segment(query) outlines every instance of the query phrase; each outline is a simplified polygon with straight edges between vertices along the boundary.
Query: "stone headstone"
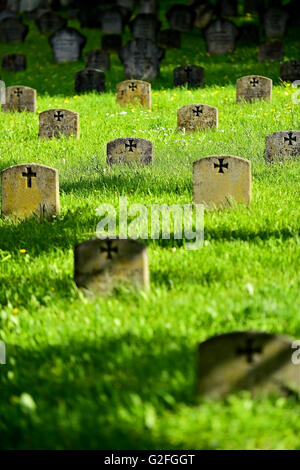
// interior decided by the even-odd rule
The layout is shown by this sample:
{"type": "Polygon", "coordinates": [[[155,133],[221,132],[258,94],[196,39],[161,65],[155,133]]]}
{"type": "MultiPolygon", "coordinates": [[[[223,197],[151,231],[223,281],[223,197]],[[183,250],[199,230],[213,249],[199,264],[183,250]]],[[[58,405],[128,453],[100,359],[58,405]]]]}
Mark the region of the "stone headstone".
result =
{"type": "Polygon", "coordinates": [[[265,158],[266,162],[283,162],[288,160],[292,160],[296,157],[300,157],[300,131],[289,130],[287,131],[283,131],[275,132],[271,134],[266,137],[266,143],[265,158]]]}
{"type": "Polygon", "coordinates": [[[14,86],[6,88],[6,100],[2,107],[3,111],[12,111],[23,112],[21,111],[36,112],[36,90],[32,88],[24,86],[14,86]]]}
{"type": "Polygon", "coordinates": [[[281,37],[285,35],[286,24],[288,16],[285,10],[281,8],[271,7],[265,14],[264,19],[264,23],[265,33],[267,38],[281,37]]]}
{"type": "Polygon", "coordinates": [[[177,127],[178,131],[184,130],[187,132],[196,131],[209,128],[218,128],[218,109],[214,107],[206,105],[200,104],[195,104],[193,105],[188,105],[180,107],[177,112],[177,127]]]}
{"type": "Polygon", "coordinates": [[[19,7],[18,11],[22,13],[25,12],[30,12],[38,8],[41,2],[41,0],[20,0],[19,3],[19,7]]]}
{"type": "Polygon", "coordinates": [[[110,66],[110,58],[108,52],[103,50],[97,49],[99,50],[92,50],[87,52],[85,56],[85,67],[88,68],[96,69],[101,70],[109,70],[110,66]]]}
{"type": "Polygon", "coordinates": [[[155,15],[149,14],[138,14],[132,22],[131,25],[133,36],[135,38],[149,39],[155,42],[157,33],[160,27],[160,23],[157,19],[155,15]]]}
{"type": "Polygon", "coordinates": [[[51,109],[43,112],[39,114],[39,138],[58,138],[62,135],[79,137],[79,114],[75,112],[69,110],[63,109],[51,109]]]}
{"type": "Polygon", "coordinates": [[[119,52],[121,50],[122,46],[122,36],[120,35],[112,34],[109,34],[102,36],[101,43],[102,49],[106,51],[115,51],[119,52]]]}
{"type": "Polygon", "coordinates": [[[21,71],[26,70],[26,56],[22,54],[7,54],[2,57],[2,68],[3,70],[14,71],[21,71]]]}
{"type": "Polygon", "coordinates": [[[238,31],[235,25],[231,22],[227,20],[216,20],[206,29],[205,34],[205,38],[207,46],[207,49],[210,54],[222,54],[230,52],[234,50],[235,46],[235,40],[237,36],[238,31]]]}
{"type": "Polygon", "coordinates": [[[77,245],[74,252],[74,279],[77,286],[83,290],[86,294],[95,296],[110,293],[121,285],[132,286],[139,289],[149,290],[149,271],[146,245],[138,241],[127,239],[102,239],[94,238],[83,242],[77,245]]]}
{"type": "Polygon", "coordinates": [[[152,163],[153,157],[153,143],[145,139],[129,137],[127,138],[119,138],[108,142],[107,147],[107,162],[109,165],[114,164],[126,164],[147,165],[152,163]]]}
{"type": "Polygon", "coordinates": [[[54,61],[58,63],[67,62],[72,62],[77,60],[81,58],[81,53],[84,46],[85,46],[86,40],[85,36],[84,36],[75,29],[71,28],[64,28],[59,30],[52,34],[49,40],[51,45],[53,49],[54,57],[54,61]]]}
{"type": "Polygon", "coordinates": [[[50,217],[58,213],[60,208],[59,199],[59,190],[58,173],[55,169],[39,164],[31,163],[12,166],[2,171],[2,216],[6,216],[23,218],[35,215],[44,218],[50,217]]]}
{"type": "Polygon", "coordinates": [[[282,60],[283,59],[284,51],[283,44],[280,40],[276,39],[270,39],[260,44],[259,49],[259,54],[258,58],[259,62],[270,61],[282,60]]]}
{"type": "Polygon", "coordinates": [[[177,4],[179,5],[174,5],[169,8],[166,15],[171,28],[172,29],[177,30],[182,32],[189,31],[193,29],[194,20],[195,18],[195,14],[191,7],[181,4],[177,4]]]}
{"type": "Polygon", "coordinates": [[[0,41],[2,42],[11,43],[24,41],[28,33],[29,29],[27,25],[23,24],[19,18],[12,17],[8,17],[0,21],[0,41]]]}
{"type": "Polygon", "coordinates": [[[89,68],[85,69],[77,72],[75,76],[75,84],[74,88],[76,93],[82,93],[86,92],[95,91],[101,93],[105,91],[105,75],[103,71],[95,69],[89,68]]]}
{"type": "Polygon", "coordinates": [[[199,87],[203,85],[204,81],[204,68],[199,66],[191,65],[187,65],[185,66],[181,66],[174,69],[173,74],[173,82],[175,87],[178,86],[187,85],[193,87],[199,87]]]}
{"type": "Polygon", "coordinates": [[[67,23],[66,19],[62,17],[56,13],[51,11],[47,11],[38,17],[35,21],[36,24],[39,29],[42,33],[46,33],[50,32],[52,33],[58,30],[66,27],[67,23]]]}
{"type": "Polygon", "coordinates": [[[144,14],[155,14],[157,9],[157,4],[156,0],[140,0],[138,5],[138,9],[139,13],[144,14]]]}
{"type": "Polygon", "coordinates": [[[168,48],[180,48],[181,46],[181,35],[180,31],[169,29],[165,29],[167,30],[162,30],[160,33],[159,40],[159,44],[161,47],[168,48]]]}
{"type": "Polygon", "coordinates": [[[133,39],[126,44],[122,49],[119,55],[120,59],[124,65],[124,70],[125,78],[131,79],[129,78],[141,79],[147,81],[153,80],[159,74],[159,63],[162,58],[164,53],[162,49],[155,45],[151,40],[145,39],[133,39]]]}
{"type": "Polygon", "coordinates": [[[242,26],[239,30],[239,41],[241,41],[247,43],[258,44],[259,40],[259,28],[257,25],[251,24],[246,25],[248,24],[242,26]]]}
{"type": "Polygon", "coordinates": [[[121,105],[127,105],[129,104],[136,105],[137,103],[148,108],[151,108],[151,84],[147,82],[139,80],[127,80],[122,82],[117,85],[117,103],[121,105]]]}
{"type": "Polygon", "coordinates": [[[285,81],[289,81],[294,82],[292,81],[300,80],[300,60],[289,60],[291,61],[286,61],[280,64],[280,76],[281,80],[285,81]]]}
{"type": "Polygon", "coordinates": [[[194,25],[196,28],[200,28],[202,29],[206,28],[213,18],[214,12],[213,6],[208,3],[202,3],[201,0],[198,4],[196,1],[193,7],[193,11],[194,9],[195,15],[194,25]]]}
{"type": "Polygon", "coordinates": [[[217,155],[203,158],[193,163],[193,199],[195,204],[203,204],[209,207],[230,206],[232,199],[239,203],[250,204],[251,196],[251,165],[250,161],[238,157],[225,155],[217,155]]]}
{"type": "Polygon", "coordinates": [[[300,391],[300,365],[296,365],[291,361],[293,350],[293,341],[289,338],[277,335],[253,331],[241,331],[222,334],[211,338],[199,344],[198,349],[197,391],[199,395],[211,398],[219,399],[236,392],[243,390],[250,390],[254,396],[272,394],[293,395],[298,396],[300,391]]]}
{"type": "Polygon", "coordinates": [[[254,75],[250,75],[239,78],[236,83],[236,102],[245,101],[251,102],[256,99],[262,99],[271,100],[272,96],[272,80],[268,78],[260,76],[254,75]]]}
{"type": "Polygon", "coordinates": [[[115,34],[122,34],[122,28],[123,30],[122,21],[122,16],[120,12],[116,9],[112,8],[107,10],[102,13],[101,18],[101,28],[104,33],[115,34]]]}

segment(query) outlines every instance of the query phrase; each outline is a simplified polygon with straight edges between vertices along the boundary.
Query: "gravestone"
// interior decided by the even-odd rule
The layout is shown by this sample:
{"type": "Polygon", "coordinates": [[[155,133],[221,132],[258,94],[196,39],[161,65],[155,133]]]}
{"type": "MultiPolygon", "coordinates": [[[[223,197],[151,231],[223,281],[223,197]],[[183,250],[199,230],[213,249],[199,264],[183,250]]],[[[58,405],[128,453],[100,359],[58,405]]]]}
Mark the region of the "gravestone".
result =
{"type": "Polygon", "coordinates": [[[39,138],[58,138],[62,135],[79,137],[79,114],[75,112],[69,110],[63,109],[51,109],[43,112],[39,114],[39,138]]]}
{"type": "Polygon", "coordinates": [[[119,56],[121,61],[124,65],[124,72],[125,78],[141,79],[147,81],[153,80],[159,74],[159,62],[163,57],[164,51],[153,43],[151,40],[145,39],[133,39],[124,46],[120,52],[119,56]]]}
{"type": "Polygon", "coordinates": [[[115,34],[122,34],[122,28],[123,30],[122,21],[122,17],[120,13],[117,9],[112,8],[104,11],[103,12],[101,16],[101,28],[104,33],[115,34]]]}
{"type": "Polygon", "coordinates": [[[21,71],[26,70],[26,56],[22,54],[7,54],[2,57],[2,68],[3,70],[12,71],[21,71]]]}
{"type": "Polygon", "coordinates": [[[119,138],[108,142],[107,147],[107,162],[109,165],[114,164],[126,164],[147,165],[152,163],[153,157],[153,144],[149,141],[144,139],[138,138],[128,137],[126,138],[119,138]]]}
{"type": "Polygon", "coordinates": [[[42,218],[46,217],[50,217],[58,213],[60,208],[59,199],[59,187],[58,174],[57,170],[44,165],[32,163],[12,166],[2,171],[2,216],[6,216],[23,218],[35,215],[42,218]]]}
{"type": "Polygon", "coordinates": [[[264,19],[264,23],[265,33],[267,38],[273,38],[280,37],[284,36],[286,28],[286,24],[288,16],[285,10],[281,8],[275,7],[271,7],[265,14],[264,19]]]}
{"type": "Polygon", "coordinates": [[[42,33],[46,33],[50,32],[53,33],[58,30],[67,27],[67,20],[56,13],[52,11],[47,11],[39,16],[35,21],[36,24],[39,29],[42,33]]]}
{"type": "Polygon", "coordinates": [[[270,39],[260,44],[259,49],[259,56],[258,58],[259,62],[270,61],[282,60],[283,59],[284,51],[283,44],[280,40],[276,39],[270,39]]]}
{"type": "Polygon", "coordinates": [[[281,80],[285,81],[289,81],[294,82],[292,81],[300,80],[300,60],[289,60],[291,61],[286,61],[280,64],[280,76],[281,80]]]}
{"type": "Polygon", "coordinates": [[[161,47],[170,48],[180,48],[181,46],[181,34],[179,31],[170,29],[166,29],[161,31],[159,37],[159,44],[161,47]]]}
{"type": "Polygon", "coordinates": [[[7,17],[0,21],[0,41],[8,43],[20,42],[24,41],[28,33],[29,29],[27,25],[23,24],[19,18],[13,17],[7,17]]]}
{"type": "Polygon", "coordinates": [[[300,131],[288,130],[290,131],[283,131],[275,132],[271,134],[266,137],[266,141],[265,158],[266,162],[283,162],[288,160],[292,160],[296,157],[300,157],[300,131]]]}
{"type": "Polygon", "coordinates": [[[173,83],[175,87],[178,86],[187,85],[193,87],[201,87],[204,83],[204,68],[199,66],[191,65],[187,65],[185,66],[181,66],[174,69],[173,74],[173,83]]]}
{"type": "Polygon", "coordinates": [[[214,8],[208,3],[203,2],[202,4],[201,0],[199,3],[195,2],[192,7],[195,13],[194,27],[198,28],[202,29],[206,28],[211,21],[213,17],[214,13],[214,8]]]}
{"type": "Polygon", "coordinates": [[[82,93],[91,91],[95,91],[101,93],[105,91],[105,74],[101,70],[86,68],[86,69],[79,71],[75,74],[75,83],[74,87],[76,93],[82,93]]]}
{"type": "Polygon", "coordinates": [[[12,111],[23,112],[21,111],[36,112],[36,90],[32,88],[24,86],[13,86],[6,88],[6,98],[5,102],[2,106],[3,111],[12,111]]]}
{"type": "Polygon", "coordinates": [[[253,331],[240,331],[222,334],[211,338],[199,344],[198,349],[198,359],[197,390],[198,394],[209,398],[220,399],[227,395],[243,390],[250,390],[254,396],[273,394],[292,395],[299,396],[300,388],[300,365],[296,365],[291,361],[293,350],[293,340],[283,336],[253,331]]]}
{"type": "Polygon", "coordinates": [[[257,25],[251,24],[247,24],[249,25],[243,25],[239,30],[239,35],[238,39],[243,42],[248,43],[258,44],[259,40],[259,28],[257,25]]]}
{"type": "Polygon", "coordinates": [[[139,13],[144,14],[155,14],[157,9],[157,4],[156,0],[140,0],[138,5],[138,9],[139,13]]]}
{"type": "Polygon", "coordinates": [[[102,36],[101,43],[102,49],[106,51],[115,51],[119,52],[121,50],[122,46],[122,36],[120,35],[112,34],[109,34],[102,36]]]}
{"type": "Polygon", "coordinates": [[[84,46],[85,46],[86,40],[85,36],[84,36],[75,29],[71,28],[64,28],[57,31],[50,36],[49,40],[51,45],[53,49],[54,57],[54,61],[58,63],[67,62],[72,62],[77,60],[81,58],[81,53],[84,46]]]}
{"type": "Polygon", "coordinates": [[[148,108],[151,108],[151,84],[147,82],[139,80],[127,80],[122,82],[117,85],[117,103],[121,105],[127,105],[129,104],[136,105],[137,103],[148,108]]]}
{"type": "Polygon", "coordinates": [[[87,52],[85,56],[85,67],[88,68],[96,69],[101,70],[109,70],[110,66],[110,58],[108,52],[103,50],[97,49],[99,50],[92,50],[87,52]]]}
{"type": "Polygon", "coordinates": [[[178,131],[184,130],[187,132],[196,131],[209,128],[218,128],[218,109],[214,107],[206,105],[198,104],[193,104],[180,107],[177,112],[177,127],[178,131]]]}
{"type": "Polygon", "coordinates": [[[174,5],[169,8],[166,15],[168,21],[170,25],[171,29],[177,30],[182,32],[189,31],[193,29],[194,20],[195,18],[195,14],[191,7],[181,4],[177,4],[179,5],[174,5]]]}
{"type": "Polygon", "coordinates": [[[95,238],[82,242],[76,246],[74,252],[74,278],[76,285],[89,295],[103,295],[111,292],[121,285],[129,285],[140,289],[149,290],[149,271],[146,245],[138,241],[127,239],[102,239],[95,238]]]}
{"type": "Polygon", "coordinates": [[[245,101],[251,102],[256,99],[261,99],[272,100],[272,80],[268,78],[260,76],[255,75],[251,75],[238,78],[236,84],[236,102],[245,101]]]}
{"type": "Polygon", "coordinates": [[[226,155],[217,155],[203,158],[193,163],[193,199],[195,204],[203,204],[209,207],[230,206],[232,199],[239,203],[250,204],[251,196],[251,165],[250,161],[238,157],[226,155]]]}
{"type": "Polygon", "coordinates": [[[211,54],[222,54],[230,52],[234,50],[235,46],[235,40],[237,36],[238,32],[237,28],[233,23],[228,20],[215,20],[205,31],[205,38],[208,52],[211,54]]]}
{"type": "Polygon", "coordinates": [[[134,38],[150,39],[155,43],[157,33],[160,27],[160,23],[157,19],[155,15],[149,14],[139,14],[134,19],[131,24],[132,33],[134,38]]]}

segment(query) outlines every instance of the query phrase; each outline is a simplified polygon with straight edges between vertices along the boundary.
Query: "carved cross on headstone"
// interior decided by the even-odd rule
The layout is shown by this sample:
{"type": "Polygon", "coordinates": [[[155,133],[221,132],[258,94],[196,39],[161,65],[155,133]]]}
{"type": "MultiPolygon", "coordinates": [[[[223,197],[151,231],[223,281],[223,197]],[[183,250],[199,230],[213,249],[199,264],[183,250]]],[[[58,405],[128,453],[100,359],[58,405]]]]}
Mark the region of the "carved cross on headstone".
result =
{"type": "Polygon", "coordinates": [[[112,253],[118,253],[118,248],[116,247],[112,248],[112,240],[107,240],[106,243],[106,247],[100,247],[100,251],[106,253],[107,253],[107,259],[112,259],[112,253]]]}
{"type": "Polygon", "coordinates": [[[293,133],[291,132],[289,132],[288,135],[288,137],[284,137],[284,142],[286,142],[287,140],[288,144],[289,145],[293,145],[293,142],[296,142],[296,136],[293,137],[293,133]]]}
{"type": "Polygon", "coordinates": [[[135,141],[133,139],[129,139],[129,144],[125,143],[125,148],[129,148],[129,152],[133,152],[133,148],[136,148],[137,147],[136,144],[132,143],[135,141]]]}
{"type": "Polygon", "coordinates": [[[218,159],[219,163],[217,164],[218,163],[214,163],[214,168],[219,168],[218,174],[219,173],[224,173],[223,168],[224,170],[224,168],[228,170],[228,163],[223,163],[224,159],[222,158],[220,158],[218,159]]]}
{"type": "Polygon", "coordinates": [[[259,82],[257,78],[254,78],[250,80],[250,84],[254,87],[256,87],[256,84],[257,86],[259,82]]]}
{"type": "Polygon", "coordinates": [[[204,112],[202,111],[204,110],[200,109],[200,106],[196,106],[195,109],[192,110],[193,114],[194,114],[198,117],[204,112]]]}
{"type": "Polygon", "coordinates": [[[18,89],[14,90],[14,92],[19,98],[23,93],[23,92],[20,88],[16,88],[18,89]]]}
{"type": "Polygon", "coordinates": [[[64,116],[63,112],[62,114],[61,111],[57,111],[55,115],[54,113],[54,117],[57,121],[61,121],[61,120],[64,116]]]}
{"type": "Polygon", "coordinates": [[[32,177],[36,177],[36,173],[34,172],[32,172],[31,167],[27,167],[27,173],[23,172],[22,171],[22,176],[27,178],[27,187],[30,188],[32,187],[32,177]]]}
{"type": "Polygon", "coordinates": [[[192,72],[192,67],[188,66],[184,68],[184,70],[187,76],[188,81],[189,80],[191,72],[192,72]]]}
{"type": "Polygon", "coordinates": [[[129,86],[129,88],[133,91],[135,91],[133,90],[137,88],[137,85],[133,83],[132,82],[129,86]]]}
{"type": "Polygon", "coordinates": [[[253,345],[253,339],[249,338],[246,342],[246,347],[242,348],[238,348],[236,352],[238,356],[239,355],[246,355],[248,364],[249,363],[253,363],[253,355],[256,354],[261,354],[262,352],[262,348],[260,347],[256,347],[256,349],[253,345]]]}

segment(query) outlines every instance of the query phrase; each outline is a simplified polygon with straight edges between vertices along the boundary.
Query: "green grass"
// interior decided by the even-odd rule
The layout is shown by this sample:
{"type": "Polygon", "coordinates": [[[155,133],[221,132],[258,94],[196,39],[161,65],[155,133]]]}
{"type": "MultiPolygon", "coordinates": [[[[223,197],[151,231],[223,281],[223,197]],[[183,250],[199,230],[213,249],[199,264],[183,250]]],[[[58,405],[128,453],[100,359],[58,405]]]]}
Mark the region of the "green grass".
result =
{"type": "MultiPolygon", "coordinates": [[[[9,52],[25,52],[28,57],[28,70],[23,73],[1,73],[7,85],[20,84],[36,87],[38,94],[38,112],[55,107],[64,107],[80,113],[81,136],[79,141],[68,139],[42,141],[38,139],[38,116],[31,114],[0,113],[0,169],[19,163],[37,162],[58,168],[60,179],[61,213],[54,222],[0,220],[0,338],[7,344],[7,364],[0,366],[0,446],[7,449],[42,448],[87,448],[300,449],[300,413],[298,400],[275,397],[255,401],[245,392],[220,401],[197,400],[195,393],[197,343],[213,335],[228,331],[254,329],[300,338],[299,299],[299,162],[282,165],[265,165],[263,157],[266,135],[276,131],[300,128],[299,106],[291,102],[292,89],[279,81],[279,63],[257,64],[257,48],[239,45],[233,54],[217,57],[207,56],[200,31],[183,34],[182,50],[168,51],[162,64],[160,77],[152,83],[153,107],[151,113],[138,107],[123,109],[115,103],[115,85],[124,78],[118,56],[112,54],[112,68],[107,74],[107,92],[101,95],[74,96],[74,73],[84,67],[82,63],[54,65],[46,36],[41,38],[33,23],[24,45],[0,45],[0,55],[9,52]],[[192,203],[192,161],[214,154],[230,154],[252,160],[253,198],[250,208],[242,207],[205,213],[205,243],[200,251],[186,251],[181,240],[147,240],[151,277],[151,292],[147,294],[124,290],[111,297],[88,301],[77,289],[73,281],[73,245],[94,235],[98,219],[94,210],[102,203],[118,204],[119,195],[126,195],[130,203],[187,204],[192,203]],[[106,143],[114,138],[136,136],[152,140],[156,159],[151,167],[140,170],[117,168],[108,169],[106,163],[106,143]],[[219,130],[185,135],[176,133],[176,112],[178,107],[193,103],[209,104],[219,108],[219,130]],[[274,80],[273,101],[235,105],[235,82],[238,77],[252,73],[264,75],[274,80]],[[172,89],[172,69],[185,62],[200,64],[206,69],[206,87],[194,90],[172,89]]],[[[285,59],[295,58],[299,42],[296,31],[291,30],[286,40],[285,59]]],[[[99,32],[83,30],[88,35],[87,50],[100,46],[99,32]]]]}

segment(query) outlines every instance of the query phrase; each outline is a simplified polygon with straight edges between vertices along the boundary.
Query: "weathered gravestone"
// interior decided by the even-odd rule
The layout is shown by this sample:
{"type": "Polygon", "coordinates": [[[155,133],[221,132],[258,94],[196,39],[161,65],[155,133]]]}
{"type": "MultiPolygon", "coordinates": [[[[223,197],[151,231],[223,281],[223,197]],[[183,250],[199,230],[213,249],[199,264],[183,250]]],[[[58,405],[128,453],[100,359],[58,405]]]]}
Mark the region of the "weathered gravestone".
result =
{"type": "Polygon", "coordinates": [[[243,25],[239,30],[239,35],[238,39],[243,42],[248,43],[258,44],[259,40],[259,27],[256,25],[250,24],[248,25],[243,25]]]}
{"type": "Polygon", "coordinates": [[[270,39],[260,44],[259,49],[259,56],[258,58],[259,62],[270,61],[282,60],[284,53],[283,43],[280,40],[276,39],[270,39]]]}
{"type": "Polygon", "coordinates": [[[177,127],[178,131],[184,130],[187,132],[195,131],[203,129],[212,128],[218,128],[218,109],[214,107],[206,105],[200,104],[193,104],[180,107],[177,112],[177,127]]]}
{"type": "Polygon", "coordinates": [[[239,203],[250,204],[251,196],[251,165],[250,161],[238,157],[226,155],[217,155],[203,158],[193,163],[193,199],[195,204],[202,204],[213,207],[224,206],[231,206],[231,198],[239,203]]]}
{"type": "Polygon", "coordinates": [[[86,42],[86,38],[76,30],[72,28],[64,28],[54,32],[49,39],[51,45],[53,49],[54,57],[55,62],[59,63],[66,62],[72,62],[80,59],[82,50],[86,42]]]}
{"type": "Polygon", "coordinates": [[[157,9],[157,4],[156,0],[140,0],[138,5],[138,9],[139,13],[144,14],[155,14],[157,9]]]}
{"type": "Polygon", "coordinates": [[[237,28],[233,23],[228,20],[217,20],[208,27],[205,32],[205,38],[207,46],[207,49],[210,54],[222,54],[230,52],[234,50],[235,46],[235,40],[237,36],[238,32],[237,28]]]}
{"type": "Polygon", "coordinates": [[[102,12],[101,19],[101,28],[104,33],[119,34],[121,34],[123,29],[122,22],[122,15],[117,9],[113,8],[102,12]]]}
{"type": "Polygon", "coordinates": [[[145,39],[133,39],[126,44],[122,49],[119,54],[120,59],[124,65],[124,72],[125,78],[132,78],[146,80],[146,81],[154,79],[159,74],[159,62],[163,57],[164,51],[153,43],[151,40],[145,39]]]}
{"type": "Polygon", "coordinates": [[[122,37],[121,35],[113,34],[102,35],[101,43],[102,49],[106,51],[120,51],[122,47],[122,37]]]}
{"type": "Polygon", "coordinates": [[[149,39],[155,42],[157,33],[160,27],[160,23],[154,14],[139,14],[134,19],[131,24],[132,33],[134,38],[138,38],[149,39]]]}
{"type": "Polygon", "coordinates": [[[99,50],[92,50],[87,52],[85,56],[85,67],[88,68],[103,70],[109,70],[110,66],[110,58],[108,52],[103,50],[97,49],[99,50]]]}
{"type": "Polygon", "coordinates": [[[26,56],[22,54],[7,54],[2,57],[2,68],[3,70],[14,71],[22,71],[26,69],[26,56]]]}
{"type": "Polygon", "coordinates": [[[103,240],[94,238],[83,242],[75,246],[74,257],[74,278],[76,285],[89,295],[102,295],[110,293],[121,285],[127,285],[146,290],[149,290],[149,271],[146,245],[138,241],[127,239],[105,239],[103,240]]]}
{"type": "Polygon", "coordinates": [[[272,96],[272,80],[268,78],[260,76],[254,75],[249,76],[245,76],[237,79],[236,86],[236,101],[239,102],[244,100],[250,102],[256,99],[262,99],[271,100],[272,96]]]}
{"type": "Polygon", "coordinates": [[[39,138],[58,138],[62,135],[79,137],[80,128],[79,127],[79,114],[75,112],[69,110],[63,109],[51,109],[43,112],[39,114],[39,138]]]}
{"type": "Polygon", "coordinates": [[[280,64],[280,78],[284,81],[289,81],[294,82],[292,81],[300,80],[300,60],[289,60],[291,61],[286,61],[280,64]]]}
{"type": "Polygon", "coordinates": [[[126,164],[147,165],[152,163],[153,157],[153,144],[149,141],[144,139],[138,138],[133,138],[130,137],[126,138],[119,138],[108,142],[107,147],[107,162],[109,165],[114,164],[126,164]]]}
{"type": "Polygon", "coordinates": [[[32,88],[24,86],[14,86],[6,88],[6,95],[5,104],[2,105],[2,109],[5,111],[15,111],[20,112],[24,111],[35,112],[36,110],[36,90],[32,88]]]}
{"type": "Polygon", "coordinates": [[[272,7],[265,13],[264,20],[264,25],[266,37],[271,38],[284,36],[286,27],[286,24],[288,16],[285,10],[281,8],[272,7]]]}
{"type": "Polygon", "coordinates": [[[7,17],[0,21],[0,41],[2,42],[11,43],[24,41],[28,33],[29,29],[27,25],[23,24],[19,18],[13,17],[7,17]]]}
{"type": "Polygon", "coordinates": [[[151,108],[151,84],[147,82],[139,80],[127,80],[122,82],[117,85],[117,103],[121,105],[126,105],[131,104],[135,105],[138,103],[148,108],[151,108]]]}
{"type": "Polygon", "coordinates": [[[204,68],[199,66],[191,65],[187,65],[185,66],[181,66],[174,69],[173,74],[173,82],[174,86],[188,85],[192,87],[198,87],[203,85],[204,81],[204,68]]]}
{"type": "Polygon", "coordinates": [[[180,31],[170,29],[166,29],[161,31],[159,37],[159,44],[161,47],[170,48],[180,48],[181,46],[181,35],[180,31]]]}
{"type": "Polygon", "coordinates": [[[50,32],[53,33],[58,30],[66,27],[67,23],[66,19],[62,17],[56,13],[51,11],[47,11],[39,16],[35,21],[36,24],[39,29],[42,33],[46,33],[50,32]]]}
{"type": "Polygon", "coordinates": [[[169,8],[166,15],[171,28],[172,29],[177,30],[182,32],[189,31],[193,29],[194,20],[195,18],[195,14],[191,7],[181,4],[177,4],[179,5],[174,5],[169,8]]]}
{"type": "Polygon", "coordinates": [[[42,217],[50,217],[58,213],[60,208],[59,199],[59,188],[58,173],[55,169],[39,164],[31,163],[12,166],[2,171],[2,216],[18,217],[23,218],[35,215],[42,217]]]}
{"type": "Polygon", "coordinates": [[[244,390],[250,390],[254,396],[272,394],[279,394],[287,396],[292,394],[299,395],[300,391],[300,365],[293,364],[291,359],[294,351],[292,339],[283,336],[253,331],[226,333],[213,337],[199,344],[198,349],[197,391],[200,396],[218,399],[222,398],[229,394],[244,390]]]}
{"type": "Polygon", "coordinates": [[[300,157],[300,131],[288,130],[290,131],[282,131],[276,132],[271,134],[266,137],[266,141],[265,158],[266,162],[274,162],[278,161],[282,162],[293,159],[296,157],[300,157]]]}
{"type": "Polygon", "coordinates": [[[79,71],[75,74],[75,83],[74,87],[76,93],[82,93],[91,91],[95,91],[101,93],[105,91],[105,75],[103,71],[95,69],[87,68],[86,69],[79,71]]]}

